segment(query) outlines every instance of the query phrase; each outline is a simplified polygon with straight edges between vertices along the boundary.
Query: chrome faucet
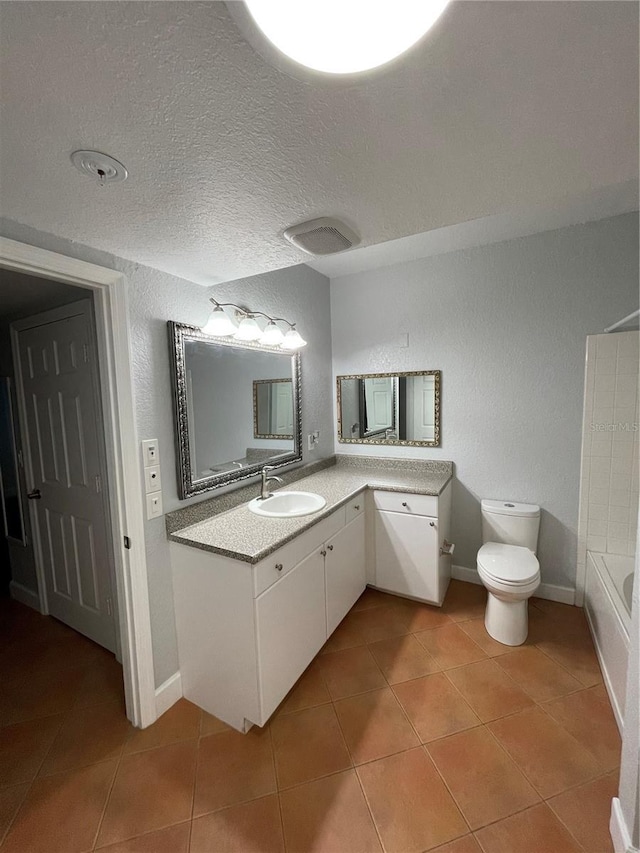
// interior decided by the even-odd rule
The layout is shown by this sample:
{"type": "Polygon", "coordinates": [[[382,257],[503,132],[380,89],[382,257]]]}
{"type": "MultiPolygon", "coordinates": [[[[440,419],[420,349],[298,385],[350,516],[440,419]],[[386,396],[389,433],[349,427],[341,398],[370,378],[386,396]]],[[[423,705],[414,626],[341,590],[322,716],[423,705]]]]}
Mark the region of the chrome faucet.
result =
{"type": "Polygon", "coordinates": [[[261,493],[259,499],[265,500],[273,495],[268,491],[269,483],[274,482],[283,483],[283,480],[277,476],[268,477],[268,472],[273,471],[276,467],[267,465],[262,468],[261,475],[261,493]]]}

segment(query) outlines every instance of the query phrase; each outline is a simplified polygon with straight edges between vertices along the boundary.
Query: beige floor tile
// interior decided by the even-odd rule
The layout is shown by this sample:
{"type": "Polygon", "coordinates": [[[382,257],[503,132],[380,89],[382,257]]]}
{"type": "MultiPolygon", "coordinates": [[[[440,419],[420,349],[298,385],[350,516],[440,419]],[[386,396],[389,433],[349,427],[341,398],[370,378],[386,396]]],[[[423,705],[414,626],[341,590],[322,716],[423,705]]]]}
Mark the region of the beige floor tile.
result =
{"type": "Polygon", "coordinates": [[[193,812],[194,817],[228,806],[258,798],[276,792],[276,782],[271,741],[271,733],[268,727],[261,729],[254,727],[246,734],[230,730],[200,739],[193,812]]]}
{"type": "Polygon", "coordinates": [[[470,826],[474,830],[535,804],[540,798],[513,761],[499,745],[485,727],[480,727],[429,743],[427,748],[470,826]]]}
{"type": "Polygon", "coordinates": [[[613,853],[613,846],[609,831],[609,823],[611,811],[611,801],[618,793],[618,773],[616,772],[565,792],[549,800],[548,804],[565,826],[588,853],[613,853]]]}
{"type": "Polygon", "coordinates": [[[529,853],[581,853],[581,849],[564,826],[558,820],[546,804],[540,804],[479,830],[476,835],[484,853],[513,853],[517,851],[529,853]]]}
{"type": "Polygon", "coordinates": [[[502,655],[510,651],[512,647],[507,646],[493,639],[486,630],[483,617],[457,623],[462,630],[488,655],[491,657],[502,655]]]}
{"type": "Polygon", "coordinates": [[[184,821],[191,817],[195,771],[197,741],[186,741],[122,757],[99,834],[99,844],[106,845],[184,821]]]}
{"type": "Polygon", "coordinates": [[[279,714],[285,714],[331,702],[331,698],[324,680],[319,662],[315,659],[306,670],[281,704],[277,712],[279,714]]]}
{"type": "Polygon", "coordinates": [[[487,655],[457,624],[451,623],[435,629],[422,632],[415,635],[418,640],[436,661],[441,669],[447,669],[486,659],[487,655]]]}
{"type": "Polygon", "coordinates": [[[450,582],[441,611],[448,615],[453,621],[458,622],[484,617],[486,607],[487,593],[484,586],[460,581],[454,579],[450,582]]]}
{"type": "Polygon", "coordinates": [[[296,785],[349,768],[352,764],[334,709],[332,705],[323,705],[279,717],[272,722],[273,746],[278,784],[281,789],[296,785]]]}
{"type": "Polygon", "coordinates": [[[192,822],[188,821],[167,828],[150,832],[115,844],[97,848],[102,853],[189,853],[189,840],[192,822]]]}
{"type": "Polygon", "coordinates": [[[350,753],[355,763],[361,763],[396,753],[419,745],[420,742],[392,691],[389,687],[341,700],[335,703],[335,710],[350,753]]]}
{"type": "Polygon", "coordinates": [[[23,784],[14,785],[0,789],[0,846],[2,845],[2,841],[17,812],[25,798],[30,786],[28,782],[23,784]]]}
{"type": "Polygon", "coordinates": [[[423,742],[427,742],[463,730],[480,725],[480,720],[460,693],[442,673],[436,673],[421,678],[395,685],[393,689],[400,703],[423,742]]]}
{"type": "Polygon", "coordinates": [[[365,639],[367,643],[371,643],[390,638],[410,634],[408,608],[397,605],[378,607],[352,613],[354,624],[365,639]]]}
{"type": "Polygon", "coordinates": [[[380,843],[360,785],[354,771],[349,770],[283,791],[280,795],[286,849],[292,853],[370,853],[381,853],[380,843]]]}
{"type": "Polygon", "coordinates": [[[621,753],[621,738],[604,685],[599,685],[544,704],[544,709],[558,722],[586,749],[594,756],[603,771],[608,771],[618,767],[621,753]]]}
{"type": "Polygon", "coordinates": [[[385,850],[389,853],[418,853],[468,833],[468,826],[425,751],[420,747],[363,765],[357,768],[368,803],[385,850]]]}
{"type": "Polygon", "coordinates": [[[64,720],[63,714],[12,725],[0,729],[0,786],[14,785],[23,782],[29,782],[35,777],[53,742],[64,720]]]}
{"type": "Polygon", "coordinates": [[[154,723],[146,729],[133,729],[124,748],[124,753],[129,754],[164,745],[197,738],[200,732],[201,709],[187,700],[182,698],[170,708],[154,723]]]}
{"type": "Polygon", "coordinates": [[[572,692],[582,688],[582,684],[559,665],[537,648],[533,647],[525,647],[513,651],[498,658],[496,662],[511,678],[521,686],[523,690],[537,702],[543,702],[572,692]]]}
{"type": "Polygon", "coordinates": [[[91,850],[116,769],[117,761],[110,761],[36,780],[32,785],[5,839],[2,853],[80,853],[91,850]]]}
{"type": "Polygon", "coordinates": [[[367,646],[362,646],[330,653],[320,656],[323,676],[331,696],[335,700],[386,686],[386,681],[367,646]]]}
{"type": "Polygon", "coordinates": [[[365,639],[358,627],[357,622],[357,611],[352,610],[342,621],[333,632],[321,650],[320,654],[361,646],[366,643],[365,639]]]}
{"type": "Polygon", "coordinates": [[[597,762],[568,732],[538,706],[488,724],[491,730],[544,799],[594,778],[600,771],[597,762]]]}
{"type": "Polygon", "coordinates": [[[447,676],[461,693],[482,721],[487,722],[533,705],[533,700],[503,671],[495,660],[485,660],[447,671],[447,676]]]}
{"type": "Polygon", "coordinates": [[[133,728],[126,717],[123,701],[110,702],[81,708],[76,707],[67,715],[52,745],[40,770],[40,775],[47,775],[119,757],[125,742],[133,728]]]}
{"type": "Polygon", "coordinates": [[[273,794],[246,803],[228,808],[194,819],[192,829],[190,853],[283,853],[284,848],[278,795],[273,794]]]}
{"type": "Polygon", "coordinates": [[[369,644],[369,649],[388,682],[394,684],[420,677],[439,670],[437,662],[412,635],[409,635],[369,644]]]}

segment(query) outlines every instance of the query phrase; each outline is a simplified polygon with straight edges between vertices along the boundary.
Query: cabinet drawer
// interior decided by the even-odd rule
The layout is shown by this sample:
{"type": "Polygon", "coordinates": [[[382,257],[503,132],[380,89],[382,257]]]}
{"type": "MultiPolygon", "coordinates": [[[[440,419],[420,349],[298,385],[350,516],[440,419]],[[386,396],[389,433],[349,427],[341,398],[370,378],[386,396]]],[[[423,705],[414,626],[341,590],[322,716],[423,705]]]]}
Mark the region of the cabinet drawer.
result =
{"type": "Polygon", "coordinates": [[[416,515],[421,515],[433,517],[437,517],[438,513],[438,496],[420,495],[376,490],[374,493],[374,503],[376,508],[380,510],[416,515]]]}
{"type": "Polygon", "coordinates": [[[329,516],[303,532],[254,566],[254,597],[258,596],[279,579],[284,576],[314,550],[341,529],[345,523],[345,507],[343,506],[329,516]]]}
{"type": "Polygon", "coordinates": [[[365,493],[361,492],[349,501],[345,506],[346,512],[346,522],[347,524],[365,511],[365,493]]]}

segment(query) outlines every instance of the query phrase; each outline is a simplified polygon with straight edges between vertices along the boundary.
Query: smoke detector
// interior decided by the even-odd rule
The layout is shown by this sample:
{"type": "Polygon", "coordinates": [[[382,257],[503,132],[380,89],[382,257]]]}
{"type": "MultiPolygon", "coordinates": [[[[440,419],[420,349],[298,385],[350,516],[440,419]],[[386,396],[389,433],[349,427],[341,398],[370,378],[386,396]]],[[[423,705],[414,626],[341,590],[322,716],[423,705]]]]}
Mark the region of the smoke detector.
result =
{"type": "Polygon", "coordinates": [[[283,236],[292,244],[306,253],[313,255],[328,255],[343,251],[350,248],[359,242],[359,237],[343,223],[336,219],[324,217],[312,220],[292,226],[286,229],[283,236]]]}
{"type": "Polygon", "coordinates": [[[89,150],[76,150],[71,155],[71,161],[76,168],[83,173],[88,175],[96,180],[103,186],[108,183],[115,183],[123,181],[128,177],[128,172],[124,165],[115,159],[103,153],[89,150]]]}

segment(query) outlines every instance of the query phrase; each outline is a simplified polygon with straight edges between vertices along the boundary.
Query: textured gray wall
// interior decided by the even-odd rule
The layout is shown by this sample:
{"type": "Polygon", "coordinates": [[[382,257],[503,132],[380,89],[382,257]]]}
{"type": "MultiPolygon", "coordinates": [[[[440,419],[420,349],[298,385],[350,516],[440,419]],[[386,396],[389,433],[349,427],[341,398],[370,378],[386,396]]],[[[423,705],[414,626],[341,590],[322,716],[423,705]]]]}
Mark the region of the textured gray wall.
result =
{"type": "MultiPolygon", "coordinates": [[[[331,353],[329,283],[327,278],[303,265],[234,282],[208,289],[144,266],[32,229],[4,218],[0,223],[0,232],[3,236],[121,271],[127,278],[128,284],[135,399],[138,439],[157,438],[159,442],[165,512],[189,504],[177,497],[168,340],[166,325],[167,319],[202,326],[209,313],[208,295],[214,295],[220,301],[238,302],[276,316],[283,316],[299,323],[299,330],[308,343],[302,353],[303,434],[320,429],[320,444],[312,454],[304,449],[304,463],[333,453],[331,410],[331,353]]],[[[178,669],[170,561],[163,518],[145,522],[145,532],[156,687],[178,669]]],[[[199,499],[205,499],[214,493],[208,493],[199,499]]]]}
{"type": "Polygon", "coordinates": [[[381,448],[336,443],[336,452],[450,459],[457,465],[452,512],[457,564],[473,568],[481,537],[480,498],[506,498],[542,505],[539,555],[543,582],[573,587],[575,575],[585,341],[586,334],[598,332],[638,307],[638,215],[630,214],[596,222],[339,278],[331,281],[331,294],[334,374],[421,369],[442,369],[442,448],[381,448]],[[400,347],[400,334],[409,333],[409,348],[400,347]]]}

